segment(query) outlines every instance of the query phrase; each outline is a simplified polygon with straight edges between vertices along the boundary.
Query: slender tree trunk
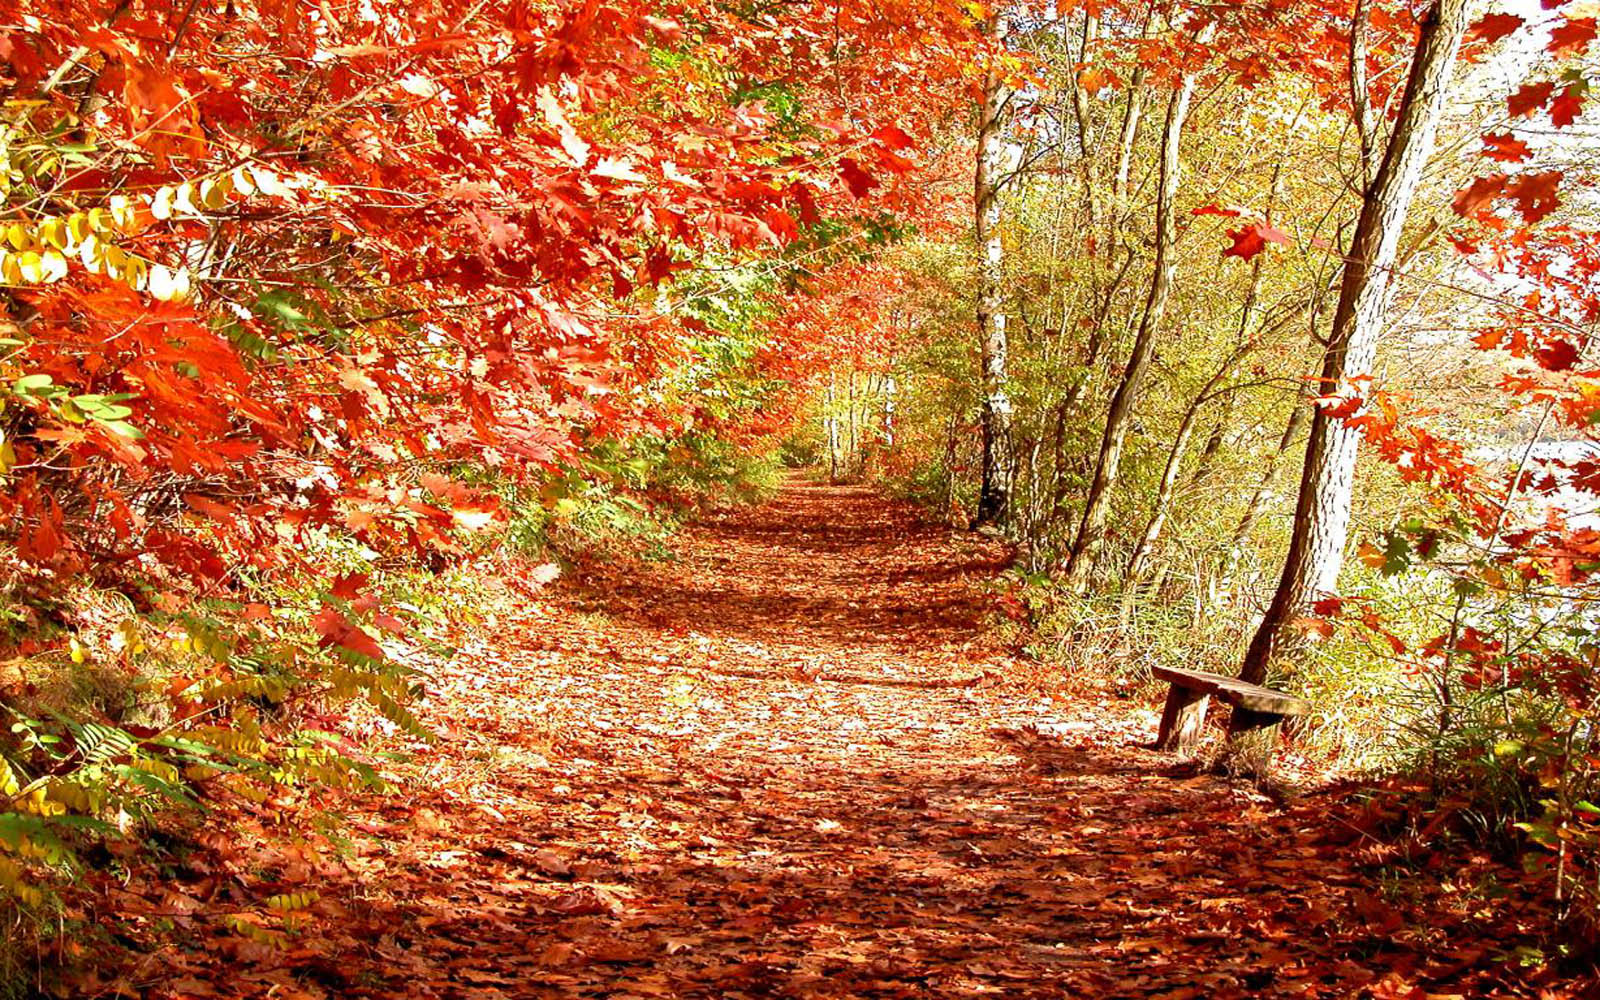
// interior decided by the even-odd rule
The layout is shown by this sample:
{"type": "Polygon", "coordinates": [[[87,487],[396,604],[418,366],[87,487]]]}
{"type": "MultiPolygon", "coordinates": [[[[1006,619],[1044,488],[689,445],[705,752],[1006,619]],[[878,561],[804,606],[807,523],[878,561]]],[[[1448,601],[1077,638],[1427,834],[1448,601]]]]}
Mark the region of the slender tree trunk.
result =
{"type": "MultiPolygon", "coordinates": [[[[1079,594],[1087,588],[1102,548],[1112,491],[1118,479],[1120,463],[1135,406],[1153,355],[1156,339],[1171,292],[1177,264],[1174,251],[1176,236],[1175,202],[1181,176],[1180,140],[1196,83],[1196,73],[1187,73],[1169,103],[1162,144],[1156,212],[1156,244],[1151,285],[1128,365],[1110,404],[1098,459],[1065,575],[1068,587],[1079,594]]],[[[1202,41],[1208,40],[1211,32],[1207,29],[1202,41]]]]}
{"type": "Polygon", "coordinates": [[[830,372],[830,381],[825,393],[825,424],[829,450],[830,483],[838,483],[838,447],[839,443],[838,422],[836,411],[836,376],[830,372]]]}
{"type": "Polygon", "coordinates": [[[887,377],[884,386],[884,390],[882,410],[882,423],[886,450],[893,450],[895,442],[895,432],[894,419],[898,386],[896,378],[892,375],[887,377]]]}
{"type": "Polygon", "coordinates": [[[847,371],[846,394],[847,471],[853,480],[859,473],[861,462],[860,444],[858,439],[856,395],[855,390],[854,370],[847,371]]]}
{"type": "Polygon", "coordinates": [[[1311,404],[1301,394],[1296,400],[1278,444],[1268,459],[1268,464],[1232,537],[1224,566],[1223,578],[1225,587],[1231,587],[1248,538],[1282,476],[1284,466],[1283,459],[1311,419],[1311,404]]]}
{"type": "MultiPolygon", "coordinates": [[[[1108,251],[1114,261],[1120,241],[1119,236],[1127,211],[1133,154],[1144,105],[1146,72],[1142,60],[1136,67],[1131,78],[1118,145],[1118,158],[1113,180],[1112,201],[1108,219],[1108,251]]],[[[1141,31],[1141,37],[1149,34],[1154,15],[1153,5],[1141,31]]]]}
{"type": "MultiPolygon", "coordinates": [[[[1005,258],[1000,230],[1001,206],[999,191],[1008,158],[1004,122],[1011,95],[997,58],[989,60],[980,115],[974,191],[975,230],[980,252],[976,314],[980,342],[982,399],[981,408],[982,464],[980,493],[974,525],[1001,525],[1007,520],[1012,463],[1010,435],[1011,407],[1007,383],[1007,332],[1002,293],[1005,258]]],[[[995,14],[988,26],[996,57],[1004,48],[1009,26],[1005,14],[995,14]]]]}
{"type": "MultiPolygon", "coordinates": [[[[1090,234],[1098,234],[1101,214],[1099,186],[1095,168],[1096,160],[1094,154],[1096,143],[1094,124],[1087,90],[1075,79],[1071,88],[1074,112],[1078,130],[1080,178],[1083,188],[1088,230],[1090,234]]],[[[1086,10],[1081,32],[1078,56],[1078,65],[1088,65],[1089,51],[1098,34],[1098,18],[1086,10]]]]}
{"type": "Polygon", "coordinates": [[[1150,557],[1163,529],[1185,451],[1206,397],[1203,393],[1195,397],[1187,409],[1178,431],[1171,445],[1151,516],[1137,544],[1130,562],[1127,577],[1130,584],[1139,582],[1145,575],[1150,557]]]}
{"type": "MultiPolygon", "coordinates": [[[[1388,291],[1406,216],[1430,154],[1443,101],[1466,24],[1467,0],[1435,0],[1426,15],[1395,125],[1376,175],[1368,188],[1342,274],[1340,292],[1321,372],[1324,393],[1346,388],[1349,378],[1371,372],[1381,332],[1388,291]]],[[[1288,625],[1320,595],[1334,590],[1341,565],[1349,524],[1359,431],[1319,407],[1313,414],[1288,554],[1273,600],[1248,650],[1240,674],[1246,681],[1261,683],[1285,640],[1288,625]]]]}
{"type": "Polygon", "coordinates": [[[1249,352],[1249,346],[1242,345],[1223,363],[1195,397],[1186,410],[1178,431],[1171,446],[1151,516],[1133,554],[1128,571],[1129,580],[1136,582],[1144,577],[1149,559],[1164,527],[1179,476],[1183,456],[1205,403],[1214,397],[1217,389],[1235,367],[1249,352]]]}

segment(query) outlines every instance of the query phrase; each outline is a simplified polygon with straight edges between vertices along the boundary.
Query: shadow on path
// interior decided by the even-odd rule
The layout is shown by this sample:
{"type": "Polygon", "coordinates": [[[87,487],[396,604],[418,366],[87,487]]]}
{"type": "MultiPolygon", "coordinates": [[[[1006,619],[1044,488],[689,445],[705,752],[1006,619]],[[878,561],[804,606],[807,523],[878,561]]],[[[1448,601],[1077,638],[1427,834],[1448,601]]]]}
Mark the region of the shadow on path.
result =
{"type": "Polygon", "coordinates": [[[974,587],[1005,561],[993,543],[916,522],[908,510],[863,490],[790,485],[774,503],[710,520],[685,534],[682,560],[533,606],[500,627],[502,643],[467,654],[439,682],[430,721],[447,735],[424,763],[421,792],[371,815],[320,928],[297,952],[237,949],[236,995],[411,997],[975,998],[980,997],[1305,997],[1482,995],[1496,947],[1407,921],[1367,868],[1375,841],[1309,807],[1280,813],[1257,794],[1136,746],[1153,735],[1155,711],[1108,698],[1049,702],[1005,683],[953,688],[937,682],[1006,671],[1009,660],[980,629],[985,603],[974,587]],[[603,616],[572,614],[574,599],[603,616]],[[831,674],[881,683],[833,683],[831,674]]]}

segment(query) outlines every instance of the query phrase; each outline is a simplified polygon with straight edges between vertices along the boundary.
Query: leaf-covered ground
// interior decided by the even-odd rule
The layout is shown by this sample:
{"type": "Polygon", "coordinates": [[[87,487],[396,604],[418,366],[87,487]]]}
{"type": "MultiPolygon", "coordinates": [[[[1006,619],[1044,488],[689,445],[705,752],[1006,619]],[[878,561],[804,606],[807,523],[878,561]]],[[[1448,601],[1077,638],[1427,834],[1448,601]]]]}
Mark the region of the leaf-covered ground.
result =
{"type": "Polygon", "coordinates": [[[442,737],[410,766],[417,780],[393,797],[345,803],[349,825],[325,838],[263,807],[254,826],[231,822],[199,852],[175,852],[170,868],[100,886],[86,913],[137,954],[122,963],[91,953],[73,992],[172,997],[1264,997],[1578,996],[1594,985],[1516,951],[1549,916],[1519,874],[1478,857],[1403,850],[1341,796],[1316,794],[1282,810],[1251,788],[1150,750],[1155,706],[1086,688],[1054,691],[985,632],[982,589],[1005,559],[990,540],[919,524],[911,510],[860,490],[792,484],[773,503],[707,520],[681,537],[677,561],[613,567],[515,604],[433,679],[422,712],[442,737]],[[311,891],[316,901],[290,899],[288,915],[261,904],[269,896],[311,891]]]}

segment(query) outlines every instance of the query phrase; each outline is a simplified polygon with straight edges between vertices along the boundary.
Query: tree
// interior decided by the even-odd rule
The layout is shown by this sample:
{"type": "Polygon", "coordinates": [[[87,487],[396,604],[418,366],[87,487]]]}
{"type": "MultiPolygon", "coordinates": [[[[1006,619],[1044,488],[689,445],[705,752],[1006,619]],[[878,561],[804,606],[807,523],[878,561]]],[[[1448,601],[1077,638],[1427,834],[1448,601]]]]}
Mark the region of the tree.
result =
{"type": "MultiPolygon", "coordinates": [[[[1147,296],[1131,354],[1108,411],[1099,452],[1077,534],[1071,548],[1065,574],[1066,584],[1076,592],[1087,590],[1103,545],[1113,488],[1117,481],[1123,452],[1171,293],[1176,272],[1176,201],[1181,179],[1181,141],[1199,71],[1193,68],[1183,73],[1169,100],[1160,153],[1160,175],[1156,205],[1155,259],[1147,296]]],[[[1203,47],[1215,33],[1215,24],[1207,23],[1198,32],[1194,41],[1203,47]]]]}
{"type": "MultiPolygon", "coordinates": [[[[1411,201],[1432,151],[1434,136],[1467,22],[1466,0],[1435,0],[1426,13],[1394,125],[1378,169],[1366,191],[1342,275],[1339,295],[1320,373],[1323,392],[1334,397],[1351,391],[1353,380],[1370,373],[1383,327],[1387,298],[1411,201]]],[[[1347,537],[1360,430],[1341,419],[1332,405],[1319,405],[1312,418],[1288,551],[1277,589],[1245,656],[1240,677],[1255,683],[1264,682],[1290,622],[1336,586],[1347,537]]],[[[1364,93],[1355,100],[1364,148],[1371,148],[1364,93]]],[[[1366,25],[1357,17],[1352,32],[1352,45],[1359,45],[1366,25]]],[[[1354,74],[1354,86],[1361,92],[1364,74],[1354,74]]]]}
{"type": "Polygon", "coordinates": [[[1005,183],[1011,148],[1006,135],[1006,122],[1013,93],[1001,61],[1009,33],[1009,17],[999,9],[991,13],[986,29],[991,48],[985,65],[974,179],[974,229],[979,250],[976,314],[980,344],[982,468],[975,525],[1000,525],[1007,520],[1013,467],[1011,424],[1012,408],[1007,385],[1007,321],[1003,301],[1005,254],[1000,228],[1002,211],[1001,190],[1005,183]]]}

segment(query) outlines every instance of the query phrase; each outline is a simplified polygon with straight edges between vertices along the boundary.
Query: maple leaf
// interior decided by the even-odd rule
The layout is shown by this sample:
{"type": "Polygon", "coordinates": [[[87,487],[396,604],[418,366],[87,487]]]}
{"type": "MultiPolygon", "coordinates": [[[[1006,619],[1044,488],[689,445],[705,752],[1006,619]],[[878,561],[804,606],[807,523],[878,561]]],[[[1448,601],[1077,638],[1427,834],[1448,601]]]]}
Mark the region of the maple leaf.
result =
{"type": "Polygon", "coordinates": [[[1233,241],[1232,245],[1222,252],[1223,257],[1234,256],[1246,261],[1251,260],[1265,249],[1268,242],[1286,244],[1290,242],[1286,234],[1266,223],[1252,223],[1237,230],[1227,230],[1227,234],[1233,241]]]}
{"type": "Polygon", "coordinates": [[[1215,203],[1211,203],[1191,209],[1191,215],[1198,216],[1213,215],[1227,217],[1238,217],[1244,214],[1241,209],[1220,206],[1215,203]]]}
{"type": "Polygon", "coordinates": [[[1550,171],[1540,173],[1520,175],[1508,181],[1505,187],[1505,195],[1516,202],[1518,211],[1529,224],[1538,222],[1556,209],[1561,203],[1556,191],[1565,174],[1560,171],[1550,171]]]}
{"type": "Polygon", "coordinates": [[[320,645],[325,648],[335,646],[369,660],[384,660],[384,652],[373,637],[361,628],[348,621],[336,608],[325,607],[312,618],[312,624],[321,637],[320,645]]]}
{"type": "Polygon", "coordinates": [[[1547,103],[1554,92],[1555,84],[1547,81],[1535,83],[1525,84],[1509,97],[1507,103],[1508,113],[1515,118],[1527,117],[1547,103]]]}
{"type": "Polygon", "coordinates": [[[1563,371],[1571,369],[1576,364],[1580,354],[1578,347],[1565,339],[1549,341],[1533,353],[1542,367],[1551,371],[1563,371]]]}
{"type": "Polygon", "coordinates": [[[1484,155],[1491,159],[1503,162],[1519,162],[1531,157],[1531,151],[1525,142],[1518,139],[1510,132],[1485,134],[1482,138],[1486,148],[1484,155]]]}
{"type": "Polygon", "coordinates": [[[1504,174],[1492,174],[1475,178],[1468,186],[1457,193],[1452,202],[1452,207],[1457,214],[1466,217],[1475,217],[1487,211],[1494,199],[1502,193],[1508,180],[1508,176],[1504,174]]]}
{"type": "Polygon", "coordinates": [[[880,182],[863,169],[855,159],[850,157],[843,157],[839,164],[840,174],[851,194],[858,199],[865,197],[873,188],[878,187],[880,182]]]}
{"type": "Polygon", "coordinates": [[[1594,17],[1566,18],[1561,25],[1552,30],[1550,40],[1547,46],[1547,51],[1556,56],[1581,55],[1595,39],[1597,32],[1597,23],[1594,17]]]}
{"type": "Polygon", "coordinates": [[[1479,349],[1484,350],[1497,349],[1505,341],[1505,331],[1498,328],[1488,328],[1480,332],[1471,338],[1472,343],[1479,349]]]}
{"type": "Polygon", "coordinates": [[[350,573],[339,576],[330,589],[331,594],[345,600],[355,600],[366,586],[369,578],[368,574],[350,573]]]}
{"type": "Polygon", "coordinates": [[[1092,95],[1097,93],[1113,83],[1116,79],[1115,75],[1105,68],[1094,65],[1083,70],[1078,74],[1077,81],[1078,86],[1085,92],[1092,95]]]}
{"type": "Polygon", "coordinates": [[[874,130],[871,134],[874,139],[889,149],[895,151],[900,151],[910,148],[914,145],[914,141],[909,134],[897,126],[887,125],[874,130]]]}
{"type": "Polygon", "coordinates": [[[1525,19],[1517,15],[1506,13],[1493,13],[1484,16],[1470,26],[1466,35],[1469,40],[1492,43],[1507,36],[1523,26],[1525,19]]]}
{"type": "Polygon", "coordinates": [[[1561,94],[1551,101],[1549,111],[1552,123],[1558,128],[1565,128],[1574,123],[1581,115],[1586,84],[1576,83],[1564,89],[1561,94]]]}

